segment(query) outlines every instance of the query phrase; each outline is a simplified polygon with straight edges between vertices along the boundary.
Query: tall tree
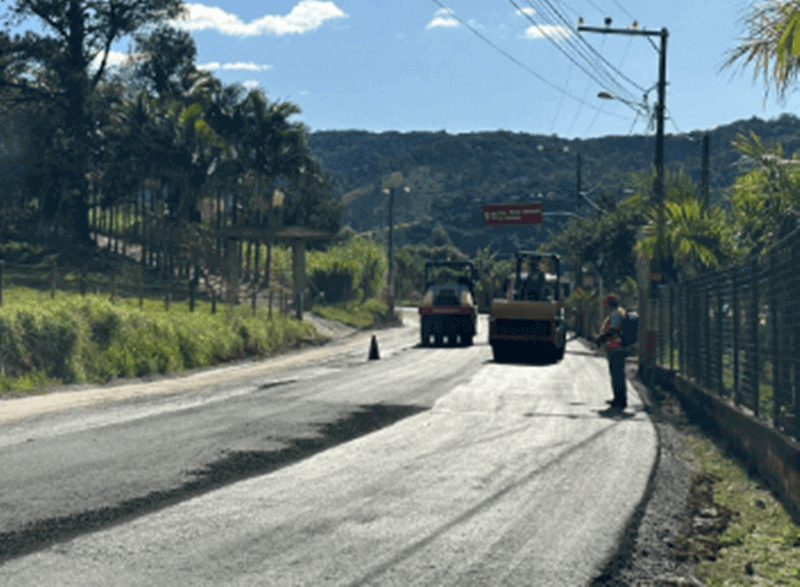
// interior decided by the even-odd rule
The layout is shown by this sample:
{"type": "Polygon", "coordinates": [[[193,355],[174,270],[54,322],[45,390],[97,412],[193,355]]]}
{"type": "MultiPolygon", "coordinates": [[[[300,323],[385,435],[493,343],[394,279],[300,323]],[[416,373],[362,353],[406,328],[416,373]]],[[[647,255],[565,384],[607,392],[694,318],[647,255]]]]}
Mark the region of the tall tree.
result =
{"type": "Polygon", "coordinates": [[[33,18],[46,32],[42,34],[31,31],[11,37],[7,31],[0,32],[0,45],[3,49],[0,65],[0,89],[4,89],[14,104],[35,101],[49,104],[55,109],[61,130],[54,145],[61,153],[63,160],[59,170],[63,181],[51,187],[46,194],[44,210],[51,225],[60,218],[70,240],[82,244],[89,244],[87,174],[90,170],[91,151],[96,140],[95,118],[90,106],[93,95],[106,73],[110,49],[114,42],[149,25],[154,25],[179,16],[184,9],[181,0],[8,0],[4,27],[20,25],[33,18]]]}

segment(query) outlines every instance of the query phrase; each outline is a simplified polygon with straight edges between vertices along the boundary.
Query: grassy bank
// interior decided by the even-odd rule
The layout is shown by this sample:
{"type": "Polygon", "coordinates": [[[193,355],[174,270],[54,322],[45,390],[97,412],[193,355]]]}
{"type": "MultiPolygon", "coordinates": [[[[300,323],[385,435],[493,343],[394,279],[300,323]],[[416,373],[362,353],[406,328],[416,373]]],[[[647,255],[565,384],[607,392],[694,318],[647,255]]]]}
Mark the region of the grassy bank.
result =
{"type": "Polygon", "coordinates": [[[274,315],[270,321],[265,310],[260,310],[254,315],[248,306],[218,308],[217,314],[211,314],[210,304],[199,302],[194,313],[184,305],[172,305],[167,313],[162,299],[145,299],[141,310],[136,299],[120,298],[113,304],[104,296],[59,293],[54,301],[47,293],[23,288],[5,290],[3,304],[0,308],[0,397],[7,392],[36,392],[53,385],[77,383],[102,383],[114,378],[143,376],[157,373],[164,374],[249,357],[264,357],[279,353],[295,346],[302,340],[315,340],[318,336],[313,327],[290,318],[274,315]]]}
{"type": "Polygon", "coordinates": [[[721,445],[699,434],[689,434],[687,441],[703,470],[702,482],[713,491],[713,509],[728,521],[720,534],[699,532],[689,539],[690,544],[689,553],[697,559],[696,575],[709,586],[738,585],[800,585],[800,526],[794,523],[778,500],[756,479],[750,476],[740,462],[727,456],[721,445]]]}
{"type": "Polygon", "coordinates": [[[338,321],[359,328],[367,328],[373,326],[375,313],[385,314],[387,310],[387,306],[384,302],[373,298],[362,303],[357,301],[352,301],[340,304],[315,306],[312,311],[316,314],[325,318],[338,321]]]}

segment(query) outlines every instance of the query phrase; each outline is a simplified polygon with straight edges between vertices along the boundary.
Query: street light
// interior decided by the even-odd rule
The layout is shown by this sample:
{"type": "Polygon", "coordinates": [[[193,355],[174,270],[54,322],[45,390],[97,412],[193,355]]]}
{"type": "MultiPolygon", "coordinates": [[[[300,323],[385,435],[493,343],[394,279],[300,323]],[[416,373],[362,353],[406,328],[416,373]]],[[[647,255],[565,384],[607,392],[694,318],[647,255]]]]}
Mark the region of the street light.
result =
{"type": "MultiPolygon", "coordinates": [[[[393,209],[395,189],[400,186],[396,185],[402,181],[402,175],[398,171],[389,179],[390,186],[382,190],[384,193],[389,195],[388,232],[388,264],[387,287],[388,316],[394,317],[394,286],[393,263],[393,209]]],[[[400,188],[406,193],[410,192],[411,188],[407,185],[400,188]]]]}
{"type": "MultiPolygon", "coordinates": [[[[665,27],[657,31],[636,28],[626,29],[612,29],[606,21],[606,28],[581,26],[576,27],[579,32],[592,32],[604,34],[618,34],[644,36],[649,37],[656,36],[660,37],[658,76],[658,99],[655,106],[656,136],[655,161],[656,174],[653,190],[658,207],[657,242],[652,265],[648,276],[650,300],[655,300],[658,291],[657,287],[661,279],[662,243],[663,239],[664,207],[664,130],[666,83],[666,44],[668,36],[668,31],[665,27]]],[[[646,352],[640,355],[643,360],[650,364],[655,363],[656,357],[655,307],[652,315],[648,310],[647,323],[647,331],[646,352]]]]}

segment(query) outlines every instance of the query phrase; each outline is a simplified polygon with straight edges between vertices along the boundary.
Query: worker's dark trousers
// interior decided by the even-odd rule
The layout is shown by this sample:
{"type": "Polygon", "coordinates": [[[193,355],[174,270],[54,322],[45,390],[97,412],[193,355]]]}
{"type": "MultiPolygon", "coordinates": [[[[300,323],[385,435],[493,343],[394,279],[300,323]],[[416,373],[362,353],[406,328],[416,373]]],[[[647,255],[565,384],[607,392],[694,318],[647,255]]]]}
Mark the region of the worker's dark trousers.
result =
{"type": "Polygon", "coordinates": [[[608,357],[612,386],[614,394],[614,406],[622,408],[626,407],[627,403],[626,394],[625,365],[625,360],[626,352],[622,349],[607,352],[608,357]]]}

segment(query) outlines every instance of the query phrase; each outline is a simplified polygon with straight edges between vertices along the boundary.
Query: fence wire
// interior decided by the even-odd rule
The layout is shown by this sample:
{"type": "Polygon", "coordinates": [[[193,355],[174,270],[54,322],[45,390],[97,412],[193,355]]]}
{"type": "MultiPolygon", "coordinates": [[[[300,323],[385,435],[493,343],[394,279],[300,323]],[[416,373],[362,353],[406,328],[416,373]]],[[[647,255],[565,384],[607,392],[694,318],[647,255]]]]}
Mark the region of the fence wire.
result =
{"type": "Polygon", "coordinates": [[[748,409],[756,416],[768,419],[778,428],[800,439],[800,278],[800,232],[796,231],[772,249],[763,257],[726,270],[709,272],[681,283],[664,285],[659,288],[658,305],[657,360],[662,367],[675,371],[704,389],[748,409]]]}

